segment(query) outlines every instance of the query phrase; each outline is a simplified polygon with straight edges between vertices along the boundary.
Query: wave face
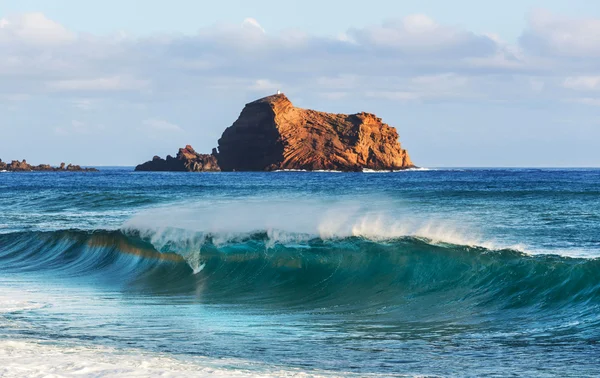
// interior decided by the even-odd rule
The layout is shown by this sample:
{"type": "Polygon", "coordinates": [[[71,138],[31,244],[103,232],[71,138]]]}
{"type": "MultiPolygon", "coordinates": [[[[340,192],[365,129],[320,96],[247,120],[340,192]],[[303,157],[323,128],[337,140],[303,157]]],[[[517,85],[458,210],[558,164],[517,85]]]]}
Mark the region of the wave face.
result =
{"type": "Polygon", "coordinates": [[[407,321],[414,317],[421,319],[457,318],[461,312],[469,314],[510,309],[532,309],[550,313],[562,308],[591,308],[600,304],[600,259],[571,258],[552,255],[527,255],[519,251],[508,249],[497,250],[438,242],[414,237],[406,237],[375,241],[360,237],[326,239],[287,235],[287,242],[272,241],[273,231],[239,235],[226,240],[218,235],[202,234],[191,235],[180,230],[162,231],[159,244],[153,240],[156,235],[138,231],[86,231],[67,230],[51,232],[23,232],[0,235],[2,272],[51,272],[60,277],[88,280],[109,285],[119,284],[131,290],[176,295],[194,293],[201,287],[203,301],[224,303],[246,303],[255,306],[275,306],[287,310],[322,308],[326,311],[387,314],[394,321],[407,321]]]}

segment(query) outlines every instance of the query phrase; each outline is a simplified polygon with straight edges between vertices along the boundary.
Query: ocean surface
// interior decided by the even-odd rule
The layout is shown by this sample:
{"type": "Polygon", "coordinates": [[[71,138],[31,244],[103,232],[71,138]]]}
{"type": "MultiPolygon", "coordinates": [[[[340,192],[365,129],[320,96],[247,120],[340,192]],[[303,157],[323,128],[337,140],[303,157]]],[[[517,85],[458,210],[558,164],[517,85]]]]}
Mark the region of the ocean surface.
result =
{"type": "Polygon", "coordinates": [[[316,376],[600,376],[600,169],[426,169],[387,173],[283,172],[261,173],[139,173],[130,168],[104,168],[98,173],[0,173],[0,376],[316,376]]]}

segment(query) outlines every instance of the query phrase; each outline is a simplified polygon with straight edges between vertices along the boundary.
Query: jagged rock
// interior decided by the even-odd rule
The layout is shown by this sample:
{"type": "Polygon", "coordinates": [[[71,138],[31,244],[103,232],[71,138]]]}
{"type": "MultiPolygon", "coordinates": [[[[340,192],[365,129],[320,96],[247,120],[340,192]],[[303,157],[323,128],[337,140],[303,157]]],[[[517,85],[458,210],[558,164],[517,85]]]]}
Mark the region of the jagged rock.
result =
{"type": "Polygon", "coordinates": [[[10,164],[8,164],[7,170],[10,171],[16,171],[14,172],[21,171],[31,171],[32,169],[31,170],[32,167],[27,163],[25,159],[24,159],[20,162],[16,160],[12,160],[10,164]]]}
{"type": "Polygon", "coordinates": [[[328,113],[294,107],[285,95],[279,94],[260,99],[246,105],[236,122],[226,129],[220,138],[217,157],[219,165],[223,171],[256,171],[289,169],[359,171],[364,169],[383,170],[396,170],[414,167],[406,150],[401,149],[396,129],[382,122],[380,118],[366,112],[349,115],[328,113]]]}
{"type": "Polygon", "coordinates": [[[65,163],[62,163],[60,167],[53,167],[47,164],[41,164],[37,166],[33,166],[29,164],[24,159],[20,162],[16,160],[11,161],[11,163],[7,164],[0,159],[0,171],[7,170],[5,171],[20,172],[36,171],[51,172],[69,171],[74,172],[95,172],[99,170],[92,168],[83,168],[78,165],[73,165],[69,164],[65,170],[65,163]]]}
{"type": "Polygon", "coordinates": [[[152,160],[136,166],[135,171],[177,171],[200,172],[204,172],[208,171],[212,172],[220,170],[216,157],[213,155],[203,154],[197,153],[189,144],[184,148],[180,148],[175,158],[169,155],[164,160],[158,156],[154,156],[152,160]]]}

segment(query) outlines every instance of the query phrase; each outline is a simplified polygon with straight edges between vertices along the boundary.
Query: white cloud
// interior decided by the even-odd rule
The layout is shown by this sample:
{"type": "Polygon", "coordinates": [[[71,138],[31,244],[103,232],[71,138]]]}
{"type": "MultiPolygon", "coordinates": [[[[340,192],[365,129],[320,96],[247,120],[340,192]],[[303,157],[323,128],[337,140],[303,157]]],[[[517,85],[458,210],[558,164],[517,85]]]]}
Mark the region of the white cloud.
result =
{"type": "Polygon", "coordinates": [[[425,75],[394,82],[394,86],[399,90],[387,90],[384,86],[380,86],[382,90],[376,91],[371,90],[366,92],[367,97],[378,98],[394,101],[399,101],[403,102],[407,101],[422,100],[446,98],[446,99],[462,97],[474,90],[467,88],[470,84],[470,80],[466,77],[451,73],[433,75],[425,75]]]}
{"type": "Polygon", "coordinates": [[[281,84],[267,79],[258,79],[260,80],[256,80],[253,84],[249,86],[249,89],[253,91],[258,91],[262,92],[269,91],[275,91],[281,88],[281,84]]]}
{"type": "Polygon", "coordinates": [[[8,94],[0,94],[0,101],[17,102],[23,102],[28,100],[32,97],[30,95],[22,93],[10,93],[8,94]]]}
{"type": "Polygon", "coordinates": [[[457,75],[453,73],[446,73],[442,74],[430,75],[422,76],[418,76],[410,80],[412,84],[428,88],[432,90],[441,91],[451,91],[463,87],[467,84],[468,80],[466,77],[457,75]]]}
{"type": "Polygon", "coordinates": [[[600,76],[578,76],[574,77],[568,77],[564,80],[563,85],[566,88],[576,90],[600,90],[600,76]]]}
{"type": "Polygon", "coordinates": [[[259,23],[256,19],[252,18],[247,18],[243,21],[242,26],[244,28],[248,28],[258,30],[262,32],[262,33],[266,33],[265,30],[259,23]]]}
{"type": "Polygon", "coordinates": [[[57,127],[55,128],[54,129],[54,133],[58,135],[66,136],[70,134],[69,133],[66,128],[62,127],[57,127]]]}
{"type": "Polygon", "coordinates": [[[78,129],[82,129],[85,124],[83,122],[75,120],[72,120],[71,125],[72,123],[73,128],[78,129]]]}
{"type": "Polygon", "coordinates": [[[576,57],[600,56],[600,19],[586,18],[571,18],[559,16],[545,10],[539,9],[532,12],[529,17],[529,28],[524,34],[521,41],[529,48],[540,53],[576,57]]]}
{"type": "Polygon", "coordinates": [[[367,91],[366,94],[367,97],[390,100],[395,101],[410,101],[417,100],[422,98],[421,94],[413,92],[399,91],[367,91]]]}
{"type": "Polygon", "coordinates": [[[156,119],[147,119],[142,122],[143,127],[139,129],[141,130],[164,133],[176,133],[183,132],[183,129],[179,126],[162,119],[156,119]]]}
{"type": "Polygon", "coordinates": [[[75,40],[76,35],[65,28],[61,25],[49,19],[43,13],[27,13],[21,15],[0,19],[0,43],[10,41],[17,40],[22,43],[50,45],[67,43],[75,40]]]}
{"type": "Polygon", "coordinates": [[[114,76],[112,77],[105,77],[85,79],[74,79],[51,81],[47,83],[48,88],[54,91],[108,91],[131,90],[140,90],[148,87],[149,81],[145,80],[141,80],[129,77],[114,76]]]}
{"type": "Polygon", "coordinates": [[[345,98],[350,94],[347,92],[343,92],[339,91],[337,92],[323,92],[319,93],[319,96],[326,99],[331,100],[340,100],[345,98]]]}
{"type": "MultiPolygon", "coordinates": [[[[398,125],[423,122],[429,124],[444,123],[447,112],[456,111],[454,124],[480,132],[499,130],[513,138],[525,129],[544,122],[541,118],[575,118],[577,122],[599,106],[600,47],[597,19],[569,19],[554,15],[533,12],[522,38],[516,44],[507,42],[494,33],[478,33],[441,23],[426,15],[411,15],[379,24],[339,31],[330,37],[295,31],[267,34],[257,20],[249,19],[233,24],[220,24],[202,29],[194,35],[166,34],[138,37],[116,33],[104,36],[72,32],[39,13],[0,18],[0,101],[2,125],[12,125],[0,140],[0,146],[4,151],[29,132],[44,147],[53,131],[70,138],[54,136],[58,151],[66,148],[85,149],[102,161],[108,158],[103,149],[92,151],[100,142],[119,146],[119,153],[110,156],[114,163],[127,154],[141,153],[128,162],[133,163],[150,149],[164,146],[166,153],[185,143],[204,143],[200,150],[213,148],[222,130],[233,122],[241,104],[280,89],[299,105],[327,110],[326,102],[342,100],[332,109],[351,112],[364,109],[398,121],[398,125]],[[573,106],[564,103],[582,104],[578,111],[567,115],[559,113],[561,106],[569,109],[573,106]],[[196,126],[185,130],[164,118],[196,126]],[[468,102],[473,114],[455,110],[468,102]],[[448,102],[438,114],[432,105],[448,102]],[[489,115],[489,109],[498,109],[496,104],[503,110],[489,115]],[[93,122],[111,126],[104,130],[93,122]],[[140,135],[149,136],[142,143],[140,135]]],[[[494,143],[514,146],[509,139],[493,138],[494,143]]],[[[420,133],[422,128],[414,127],[410,133],[420,133]]],[[[473,151],[461,150],[471,159],[473,151]]]]}
{"type": "Polygon", "coordinates": [[[582,98],[573,98],[566,100],[569,102],[593,106],[600,106],[600,98],[597,98],[586,97],[582,98]]]}
{"type": "Polygon", "coordinates": [[[97,108],[97,104],[94,100],[85,98],[80,98],[82,99],[78,99],[72,100],[72,103],[75,108],[86,111],[89,111],[94,109],[97,108]]]}
{"type": "Polygon", "coordinates": [[[422,53],[438,55],[473,56],[487,55],[494,52],[496,43],[486,35],[479,35],[453,27],[444,26],[437,23],[426,15],[417,14],[407,16],[399,20],[388,21],[379,26],[373,26],[361,29],[352,29],[342,38],[359,44],[385,48],[391,48],[400,52],[416,54],[422,53]]]}
{"type": "Polygon", "coordinates": [[[329,89],[349,89],[355,87],[357,84],[358,77],[351,75],[338,75],[336,76],[325,76],[316,78],[316,83],[320,88],[329,89]]]}
{"type": "MultiPolygon", "coordinates": [[[[31,98],[38,96],[64,96],[76,109],[89,110],[100,98],[122,99],[141,108],[149,108],[150,101],[176,97],[189,98],[205,93],[236,91],[270,94],[280,88],[288,93],[314,93],[323,98],[341,98],[347,95],[384,98],[393,101],[410,101],[418,99],[454,100],[463,98],[497,101],[521,101],[528,96],[537,100],[542,92],[545,100],[564,100],[571,97],[569,90],[598,90],[600,65],[590,49],[579,48],[579,53],[590,50],[593,54],[575,61],[538,54],[549,46],[557,50],[558,30],[565,35],[582,37],[583,32],[593,31],[598,20],[569,21],[543,12],[534,12],[520,45],[511,45],[494,33],[477,34],[454,26],[442,25],[426,15],[418,14],[362,28],[351,29],[329,38],[294,32],[268,35],[257,20],[249,18],[236,25],[218,25],[200,30],[195,36],[161,35],[139,38],[119,35],[99,36],[75,34],[39,13],[3,18],[0,24],[0,42],[4,55],[0,62],[0,97],[18,93],[31,98]],[[24,48],[24,40],[40,42],[24,48]]],[[[596,38],[594,33],[587,40],[592,47],[596,38]]]]}
{"type": "Polygon", "coordinates": [[[54,128],[54,133],[60,135],[64,136],[71,135],[89,135],[105,130],[105,128],[103,125],[89,124],[85,122],[78,120],[72,120],[69,125],[60,126],[54,128]]]}
{"type": "Polygon", "coordinates": [[[531,89],[535,92],[541,92],[544,90],[545,86],[545,82],[542,80],[535,78],[530,78],[529,81],[531,89]]]}
{"type": "MultiPolygon", "coordinates": [[[[467,59],[486,59],[497,53],[498,47],[494,39],[456,28],[441,25],[425,15],[412,15],[402,19],[360,29],[350,29],[343,34],[347,39],[317,37],[293,31],[269,36],[257,20],[248,18],[238,25],[219,25],[201,30],[194,36],[163,35],[137,39],[128,37],[77,35],[65,31],[72,39],[68,45],[61,46],[49,54],[45,48],[21,49],[17,37],[7,44],[9,53],[0,61],[0,79],[4,76],[4,90],[18,90],[33,94],[84,93],[86,97],[118,94],[131,97],[132,92],[142,96],[192,96],[202,90],[272,92],[278,89],[324,93],[339,97],[341,93],[363,93],[367,90],[394,92],[418,92],[421,97],[438,90],[437,98],[467,89],[466,85],[458,85],[457,77],[468,77],[472,65],[467,59]],[[418,83],[426,77],[436,77],[435,83],[418,83]],[[426,94],[419,88],[429,84],[426,94]]],[[[43,15],[22,17],[45,20],[43,15]]],[[[25,31],[33,23],[22,22],[25,31]]],[[[84,102],[78,108],[90,108],[84,102]]],[[[48,20],[46,29],[55,23],[48,20]]],[[[56,30],[64,29],[57,23],[56,30]]]]}

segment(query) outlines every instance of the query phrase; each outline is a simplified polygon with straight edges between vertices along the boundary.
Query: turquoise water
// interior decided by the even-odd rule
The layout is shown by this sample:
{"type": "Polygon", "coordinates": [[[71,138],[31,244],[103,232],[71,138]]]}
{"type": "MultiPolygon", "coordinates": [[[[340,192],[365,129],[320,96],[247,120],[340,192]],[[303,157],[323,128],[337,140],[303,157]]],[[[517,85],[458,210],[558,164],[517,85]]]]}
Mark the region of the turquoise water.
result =
{"type": "Polygon", "coordinates": [[[308,375],[507,376],[594,376],[600,373],[600,169],[457,169],[421,170],[390,173],[134,173],[128,168],[108,168],[99,173],[0,173],[0,366],[0,373],[11,375],[62,373],[108,375],[308,375]]]}

